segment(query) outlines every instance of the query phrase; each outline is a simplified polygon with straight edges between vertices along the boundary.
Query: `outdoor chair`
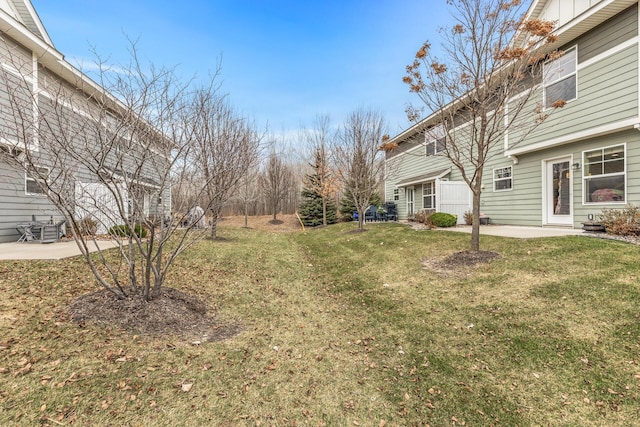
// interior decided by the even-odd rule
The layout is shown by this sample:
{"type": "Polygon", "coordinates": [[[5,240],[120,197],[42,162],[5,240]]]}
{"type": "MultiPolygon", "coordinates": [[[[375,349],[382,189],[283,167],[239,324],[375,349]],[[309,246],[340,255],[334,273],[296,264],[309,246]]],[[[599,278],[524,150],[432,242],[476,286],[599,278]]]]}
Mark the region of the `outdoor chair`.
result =
{"type": "Polygon", "coordinates": [[[397,216],[397,208],[396,204],[391,202],[386,202],[388,203],[385,203],[386,216],[386,220],[389,221],[397,221],[398,217],[397,216]]]}
{"type": "Polygon", "coordinates": [[[378,207],[374,205],[370,205],[365,212],[365,222],[370,221],[375,221],[377,217],[376,215],[378,207]]]}

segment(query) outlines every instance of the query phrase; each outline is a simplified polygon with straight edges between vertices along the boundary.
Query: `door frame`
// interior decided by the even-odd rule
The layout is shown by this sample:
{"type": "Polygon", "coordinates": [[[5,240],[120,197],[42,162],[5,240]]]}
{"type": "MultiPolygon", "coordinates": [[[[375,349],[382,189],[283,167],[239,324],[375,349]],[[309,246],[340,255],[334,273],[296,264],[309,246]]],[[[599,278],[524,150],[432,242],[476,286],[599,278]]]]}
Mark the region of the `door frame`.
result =
{"type": "Polygon", "coordinates": [[[574,216],[573,199],[573,195],[574,183],[573,179],[574,175],[572,168],[573,162],[573,155],[567,155],[542,160],[542,225],[557,226],[569,226],[573,227],[574,216]],[[551,187],[553,181],[552,170],[549,165],[563,162],[568,162],[569,168],[569,215],[555,216],[551,213],[552,205],[551,201],[553,189],[551,187]]]}
{"type": "Polygon", "coordinates": [[[407,217],[409,217],[413,215],[415,215],[416,211],[415,206],[415,187],[413,186],[408,186],[405,191],[406,193],[406,199],[407,217]]]}

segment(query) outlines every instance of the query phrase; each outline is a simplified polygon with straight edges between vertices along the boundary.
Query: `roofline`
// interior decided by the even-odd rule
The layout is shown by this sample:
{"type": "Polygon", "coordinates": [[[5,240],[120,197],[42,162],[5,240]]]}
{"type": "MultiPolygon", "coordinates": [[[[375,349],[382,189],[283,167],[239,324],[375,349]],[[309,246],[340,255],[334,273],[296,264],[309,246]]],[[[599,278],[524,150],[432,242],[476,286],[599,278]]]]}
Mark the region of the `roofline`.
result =
{"type": "MultiPolygon", "coordinates": [[[[545,50],[551,51],[570,41],[572,35],[570,30],[594,15],[604,13],[611,8],[615,11],[617,10],[611,6],[618,4],[623,8],[631,7],[637,0],[604,0],[590,7],[582,13],[561,26],[555,29],[554,33],[559,36],[558,41],[545,46],[545,50]]],[[[428,127],[439,122],[438,118],[441,117],[441,111],[439,110],[434,112],[406,130],[390,139],[387,143],[394,143],[399,144],[415,134],[420,130],[428,127]]],[[[540,13],[541,9],[546,2],[539,0],[534,0],[526,13],[527,19],[534,13],[540,13]]],[[[469,93],[455,99],[445,106],[443,110],[448,110],[465,97],[469,96],[469,93]]]]}
{"type": "Polygon", "coordinates": [[[38,18],[34,20],[35,24],[42,35],[45,39],[45,42],[51,46],[54,46],[53,42],[49,35],[40,18],[39,15],[33,6],[31,0],[24,0],[23,2],[33,17],[38,18]]]}
{"type": "Polygon", "coordinates": [[[38,62],[66,82],[72,84],[89,96],[94,96],[98,94],[104,95],[111,101],[115,107],[125,110],[124,104],[111,94],[104,88],[66,61],[63,54],[56,50],[52,45],[47,43],[27,29],[22,25],[16,25],[17,21],[5,12],[0,9],[0,33],[5,34],[31,51],[37,56],[38,62]],[[84,87],[78,87],[78,82],[82,82],[84,87]]]}
{"type": "MultiPolygon", "coordinates": [[[[5,34],[31,51],[38,59],[38,63],[42,64],[49,71],[53,73],[64,81],[72,85],[83,92],[88,97],[107,98],[115,111],[126,112],[128,109],[125,104],[103,87],[65,60],[64,55],[57,50],[52,44],[48,44],[30,31],[25,26],[21,25],[16,26],[16,20],[0,9],[0,34],[5,34]]],[[[152,126],[159,134],[163,139],[170,140],[160,129],[158,129],[152,126]]]]}

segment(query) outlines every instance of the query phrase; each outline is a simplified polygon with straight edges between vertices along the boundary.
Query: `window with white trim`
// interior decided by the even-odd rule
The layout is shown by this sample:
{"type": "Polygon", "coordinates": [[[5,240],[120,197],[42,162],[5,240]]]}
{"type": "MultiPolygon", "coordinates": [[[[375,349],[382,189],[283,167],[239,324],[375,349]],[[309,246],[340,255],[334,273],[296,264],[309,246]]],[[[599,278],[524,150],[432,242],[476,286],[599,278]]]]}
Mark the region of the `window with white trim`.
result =
{"type": "Polygon", "coordinates": [[[625,144],[588,151],[583,152],[583,199],[585,204],[600,203],[626,203],[626,179],[625,144]]]}
{"type": "Polygon", "coordinates": [[[506,167],[493,169],[493,176],[494,192],[505,191],[512,190],[513,186],[513,179],[512,166],[508,166],[506,167]]]}
{"type": "Polygon", "coordinates": [[[423,184],[423,209],[436,209],[436,193],[435,182],[431,181],[423,184]]]}
{"type": "Polygon", "coordinates": [[[32,195],[41,194],[45,194],[46,182],[48,178],[50,172],[49,168],[43,167],[33,166],[35,167],[28,167],[25,176],[25,193],[32,195]]]}
{"type": "Polygon", "coordinates": [[[550,108],[558,101],[568,102],[577,99],[577,47],[575,46],[563,52],[562,56],[554,60],[544,64],[543,80],[544,92],[544,104],[546,108],[550,108]]]}
{"type": "Polygon", "coordinates": [[[446,145],[445,144],[445,136],[440,138],[428,140],[425,142],[426,150],[425,152],[426,156],[431,156],[441,152],[445,150],[446,145]]]}
{"type": "Polygon", "coordinates": [[[393,191],[393,200],[395,201],[399,201],[400,192],[399,188],[395,188],[393,191]]]}

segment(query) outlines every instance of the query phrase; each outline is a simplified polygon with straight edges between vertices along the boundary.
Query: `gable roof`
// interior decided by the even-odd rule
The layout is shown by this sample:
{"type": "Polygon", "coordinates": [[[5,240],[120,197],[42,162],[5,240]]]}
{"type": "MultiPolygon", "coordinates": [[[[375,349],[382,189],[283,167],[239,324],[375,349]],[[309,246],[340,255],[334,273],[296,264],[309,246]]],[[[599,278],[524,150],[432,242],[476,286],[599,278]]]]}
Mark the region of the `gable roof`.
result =
{"type": "Polygon", "coordinates": [[[50,46],[54,47],[52,42],[45,28],[35,10],[30,0],[0,0],[0,11],[5,17],[9,17],[16,21],[18,24],[23,26],[30,32],[50,46]]]}
{"type": "Polygon", "coordinates": [[[558,41],[550,46],[550,48],[557,48],[565,44],[610,18],[637,3],[638,0],[533,0],[531,5],[526,14],[528,19],[539,19],[557,22],[555,33],[558,37],[558,41]]]}
{"type": "MultiPolygon", "coordinates": [[[[639,0],[533,0],[526,14],[527,19],[558,20],[557,26],[554,32],[557,37],[557,41],[544,47],[548,52],[558,49],[590,30],[621,12],[636,4],[639,0]],[[585,7],[585,3],[590,4],[585,7]]],[[[421,132],[437,123],[438,115],[432,112],[431,114],[389,140],[388,143],[401,143],[412,136],[421,132]]]]}

